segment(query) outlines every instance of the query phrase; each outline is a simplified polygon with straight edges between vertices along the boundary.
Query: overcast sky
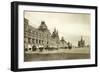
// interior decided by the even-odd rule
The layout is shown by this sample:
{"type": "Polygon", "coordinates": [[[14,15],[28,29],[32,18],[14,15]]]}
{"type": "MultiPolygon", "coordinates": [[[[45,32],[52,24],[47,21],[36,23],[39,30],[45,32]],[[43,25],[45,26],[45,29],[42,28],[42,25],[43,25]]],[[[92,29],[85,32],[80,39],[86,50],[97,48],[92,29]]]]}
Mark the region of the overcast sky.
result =
{"type": "Polygon", "coordinates": [[[86,43],[90,43],[90,32],[91,34],[90,29],[90,15],[88,14],[82,14],[76,13],[78,14],[70,13],[62,13],[46,12],[38,12],[26,11],[24,12],[25,18],[27,18],[29,21],[29,25],[31,25],[36,28],[38,28],[39,24],[40,26],[41,21],[45,21],[46,24],[51,33],[53,32],[54,28],[56,28],[58,30],[60,38],[63,36],[64,37],[66,41],[70,41],[71,42],[75,45],[77,45],[78,40],[80,40],[80,37],[83,36],[83,37],[86,41],[86,43]]]}

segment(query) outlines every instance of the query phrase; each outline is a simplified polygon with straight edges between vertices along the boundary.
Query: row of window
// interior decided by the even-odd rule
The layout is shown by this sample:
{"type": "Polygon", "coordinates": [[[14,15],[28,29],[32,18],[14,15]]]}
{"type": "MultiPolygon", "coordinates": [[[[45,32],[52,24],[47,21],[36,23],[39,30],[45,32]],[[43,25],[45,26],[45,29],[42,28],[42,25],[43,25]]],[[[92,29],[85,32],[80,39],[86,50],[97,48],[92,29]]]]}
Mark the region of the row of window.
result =
{"type": "Polygon", "coordinates": [[[24,35],[27,36],[31,36],[36,37],[34,36],[41,38],[46,37],[44,35],[38,32],[31,33],[27,32],[24,32],[24,35]]]}
{"type": "Polygon", "coordinates": [[[39,44],[43,44],[44,41],[42,40],[34,39],[28,38],[28,43],[39,44]]]}

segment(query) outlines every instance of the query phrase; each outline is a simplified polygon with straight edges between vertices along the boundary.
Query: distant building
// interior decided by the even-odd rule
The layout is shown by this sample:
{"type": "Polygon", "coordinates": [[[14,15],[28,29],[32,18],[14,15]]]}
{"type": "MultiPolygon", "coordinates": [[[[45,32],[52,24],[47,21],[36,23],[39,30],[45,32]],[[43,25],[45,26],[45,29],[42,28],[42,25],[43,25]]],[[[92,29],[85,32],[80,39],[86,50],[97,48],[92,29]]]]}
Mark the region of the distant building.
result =
{"type": "Polygon", "coordinates": [[[67,42],[63,39],[65,38],[63,36],[61,40],[60,41],[58,32],[55,28],[52,34],[50,32],[47,26],[46,27],[46,23],[43,21],[41,21],[41,23],[39,27],[37,28],[35,28],[30,25],[29,24],[29,20],[25,18],[24,19],[24,44],[25,50],[27,50],[32,51],[32,49],[33,51],[32,46],[36,46],[37,48],[41,47],[46,48],[44,47],[49,47],[58,48],[67,46],[67,42]]]}
{"type": "Polygon", "coordinates": [[[84,41],[82,36],[80,41],[78,41],[78,47],[85,47],[85,39],[84,41]]]}
{"type": "Polygon", "coordinates": [[[64,40],[64,37],[62,37],[60,41],[61,45],[60,43],[61,47],[63,47],[67,48],[68,47],[68,43],[64,40]]]}

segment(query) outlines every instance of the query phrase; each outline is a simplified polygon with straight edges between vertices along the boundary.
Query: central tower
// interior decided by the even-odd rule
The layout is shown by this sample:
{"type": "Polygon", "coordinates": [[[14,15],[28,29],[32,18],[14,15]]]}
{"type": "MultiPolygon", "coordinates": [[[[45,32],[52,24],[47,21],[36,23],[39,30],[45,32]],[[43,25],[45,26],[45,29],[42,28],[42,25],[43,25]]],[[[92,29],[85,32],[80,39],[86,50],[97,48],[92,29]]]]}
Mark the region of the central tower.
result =
{"type": "Polygon", "coordinates": [[[42,31],[48,30],[47,25],[46,27],[45,21],[41,21],[41,23],[38,29],[42,31]]]}

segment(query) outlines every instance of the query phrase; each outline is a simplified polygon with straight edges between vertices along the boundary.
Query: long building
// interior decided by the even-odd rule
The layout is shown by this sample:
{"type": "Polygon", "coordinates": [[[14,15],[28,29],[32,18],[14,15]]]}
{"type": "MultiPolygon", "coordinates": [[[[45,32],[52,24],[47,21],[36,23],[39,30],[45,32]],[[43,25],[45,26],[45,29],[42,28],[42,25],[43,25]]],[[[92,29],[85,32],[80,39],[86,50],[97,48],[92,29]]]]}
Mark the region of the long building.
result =
{"type": "Polygon", "coordinates": [[[60,40],[58,32],[55,28],[54,30],[51,34],[50,32],[45,22],[46,21],[41,21],[40,26],[38,28],[32,27],[34,26],[29,25],[29,20],[25,18],[24,19],[24,47],[26,51],[32,51],[32,47],[35,46],[37,48],[41,47],[45,48],[48,47],[52,49],[53,48],[67,47],[68,45],[66,41],[65,41],[63,36],[61,40],[60,40]]]}

